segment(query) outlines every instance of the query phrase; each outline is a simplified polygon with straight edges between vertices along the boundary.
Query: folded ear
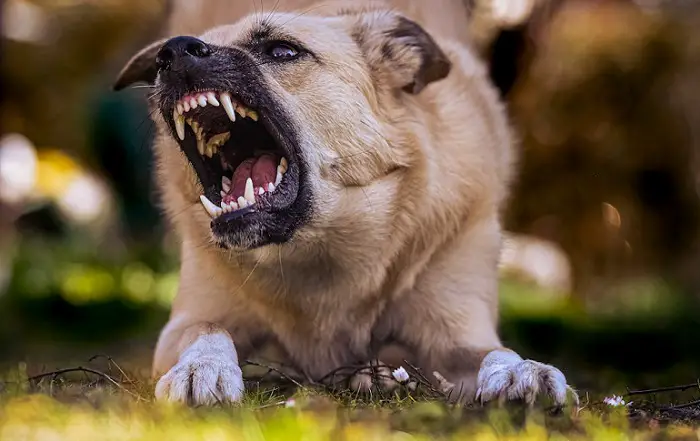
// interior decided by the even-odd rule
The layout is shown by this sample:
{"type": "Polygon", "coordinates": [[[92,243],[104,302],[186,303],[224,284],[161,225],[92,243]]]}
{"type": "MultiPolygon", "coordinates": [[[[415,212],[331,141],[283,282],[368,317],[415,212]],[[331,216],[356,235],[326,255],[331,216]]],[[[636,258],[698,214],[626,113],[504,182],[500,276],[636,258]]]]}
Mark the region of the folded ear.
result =
{"type": "Polygon", "coordinates": [[[117,91],[138,82],[145,82],[150,84],[154,84],[158,71],[156,64],[156,56],[158,52],[167,39],[164,39],[154,42],[142,49],[130,59],[120,72],[112,88],[117,91]]]}
{"type": "Polygon", "coordinates": [[[391,86],[412,94],[417,94],[429,84],[444,78],[448,75],[451,68],[451,62],[430,35],[418,24],[394,12],[378,11],[361,13],[353,31],[353,36],[362,50],[374,74],[377,75],[391,86]]]}

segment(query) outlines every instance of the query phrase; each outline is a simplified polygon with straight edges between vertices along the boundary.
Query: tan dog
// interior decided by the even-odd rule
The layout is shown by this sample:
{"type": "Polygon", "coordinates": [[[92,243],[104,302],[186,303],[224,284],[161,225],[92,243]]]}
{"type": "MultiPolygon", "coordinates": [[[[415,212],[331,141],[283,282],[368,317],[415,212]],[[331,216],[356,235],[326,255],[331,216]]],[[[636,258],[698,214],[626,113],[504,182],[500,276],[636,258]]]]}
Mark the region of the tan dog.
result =
{"type": "MultiPolygon", "coordinates": [[[[158,176],[164,209],[182,239],[181,281],[171,317],[158,342],[153,366],[159,398],[202,404],[240,400],[244,388],[238,358],[247,358],[264,346],[277,348],[283,363],[315,381],[339,366],[378,360],[397,367],[407,359],[429,373],[440,372],[466,400],[499,398],[534,400],[541,392],[563,405],[568,388],[564,375],[555,367],[524,359],[502,346],[497,333],[497,264],[501,242],[499,212],[510,184],[514,150],[504,111],[480,61],[462,42],[433,37],[407,15],[383,9],[348,9],[330,12],[252,14],[232,24],[211,29],[199,37],[178,37],[146,47],[126,65],[115,87],[119,88],[140,80],[155,84],[151,103],[159,130],[157,142],[158,176]]],[[[363,382],[353,381],[353,387],[368,387],[363,382]]]]}

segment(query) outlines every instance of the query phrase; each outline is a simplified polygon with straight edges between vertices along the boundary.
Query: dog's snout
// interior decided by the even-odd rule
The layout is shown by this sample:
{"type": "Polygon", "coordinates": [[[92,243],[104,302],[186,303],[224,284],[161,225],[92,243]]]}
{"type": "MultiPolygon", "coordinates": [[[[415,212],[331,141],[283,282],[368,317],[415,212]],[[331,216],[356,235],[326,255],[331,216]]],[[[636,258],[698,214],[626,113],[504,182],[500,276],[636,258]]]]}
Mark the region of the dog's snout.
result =
{"type": "Polygon", "coordinates": [[[211,53],[211,48],[204,42],[194,37],[186,36],[180,36],[168,39],[156,55],[156,63],[159,70],[168,70],[172,68],[174,64],[183,61],[187,59],[208,57],[211,53]]]}

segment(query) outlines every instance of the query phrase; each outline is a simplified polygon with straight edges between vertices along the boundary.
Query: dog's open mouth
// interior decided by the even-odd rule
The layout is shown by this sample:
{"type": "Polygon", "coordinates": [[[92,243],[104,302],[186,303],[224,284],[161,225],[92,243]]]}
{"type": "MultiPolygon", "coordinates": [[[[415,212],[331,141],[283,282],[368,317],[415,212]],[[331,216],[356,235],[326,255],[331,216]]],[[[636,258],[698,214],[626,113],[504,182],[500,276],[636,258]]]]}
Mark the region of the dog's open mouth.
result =
{"type": "Polygon", "coordinates": [[[205,210],[215,222],[225,222],[256,211],[280,209],[290,205],[296,196],[297,185],[287,185],[287,180],[293,180],[290,172],[289,153],[273,135],[274,130],[263,120],[264,116],[243,104],[229,92],[206,91],[187,94],[173,105],[173,118],[174,130],[182,148],[197,174],[205,192],[199,197],[205,210]]]}

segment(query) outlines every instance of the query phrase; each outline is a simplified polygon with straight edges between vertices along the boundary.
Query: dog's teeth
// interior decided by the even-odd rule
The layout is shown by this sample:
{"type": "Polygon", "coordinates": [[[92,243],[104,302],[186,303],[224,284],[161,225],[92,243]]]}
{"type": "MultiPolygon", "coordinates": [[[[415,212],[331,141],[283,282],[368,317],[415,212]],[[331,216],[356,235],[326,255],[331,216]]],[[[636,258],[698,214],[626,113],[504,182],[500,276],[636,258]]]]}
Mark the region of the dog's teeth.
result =
{"type": "Polygon", "coordinates": [[[190,106],[188,102],[185,100],[183,100],[182,103],[183,109],[184,107],[184,112],[188,112],[190,110],[190,106]]]}
{"type": "Polygon", "coordinates": [[[224,213],[232,212],[233,211],[237,210],[237,204],[234,202],[228,203],[228,204],[222,201],[221,203],[221,207],[224,213]]]}
{"type": "Polygon", "coordinates": [[[268,183],[268,186],[267,191],[269,192],[273,192],[275,189],[275,185],[272,183],[268,183]]]}
{"type": "Polygon", "coordinates": [[[219,207],[214,204],[204,195],[200,195],[200,200],[203,206],[212,219],[217,217],[222,214],[223,210],[219,207]]]}
{"type": "Polygon", "coordinates": [[[190,98],[189,104],[192,109],[196,109],[198,106],[197,100],[194,98],[190,98]]]}
{"type": "Polygon", "coordinates": [[[258,195],[260,195],[260,196],[264,194],[265,193],[265,189],[264,191],[263,187],[259,187],[258,190],[258,195]]]}
{"type": "Polygon", "coordinates": [[[174,110],[174,115],[173,115],[176,131],[179,139],[184,141],[185,137],[185,130],[184,123],[185,125],[184,117],[177,112],[177,109],[174,110]]]}
{"type": "Polygon", "coordinates": [[[208,92],[206,95],[206,97],[209,103],[214,106],[219,106],[220,104],[215,95],[213,92],[208,92]]]}
{"type": "Polygon", "coordinates": [[[223,190],[219,192],[221,193],[219,194],[223,197],[222,198],[226,196],[227,194],[227,192],[223,190]]]}
{"type": "Polygon", "coordinates": [[[223,144],[224,143],[230,138],[230,132],[225,132],[212,136],[207,143],[207,146],[211,146],[216,147],[223,144]]]}
{"type": "Polygon", "coordinates": [[[253,111],[249,111],[248,113],[248,117],[252,119],[252,120],[257,122],[258,121],[258,117],[257,112],[253,111]]]}
{"type": "Polygon", "coordinates": [[[184,111],[183,105],[180,103],[179,102],[176,106],[177,112],[181,115],[184,111]]]}
{"type": "Polygon", "coordinates": [[[236,107],[236,111],[238,112],[241,117],[245,118],[246,116],[246,108],[240,105],[236,107]]]}
{"type": "Polygon", "coordinates": [[[229,118],[234,123],[236,118],[235,116],[234,107],[231,98],[230,94],[225,92],[220,94],[220,99],[226,113],[229,118]]]}
{"type": "Polygon", "coordinates": [[[206,149],[206,146],[203,139],[200,137],[198,137],[197,142],[197,148],[201,156],[207,154],[207,156],[211,157],[206,149]]]}
{"type": "Polygon", "coordinates": [[[232,184],[231,180],[225,176],[223,176],[222,179],[222,187],[224,191],[229,192],[231,188],[231,184],[232,184]]]}
{"type": "Polygon", "coordinates": [[[280,183],[282,179],[282,172],[281,174],[278,167],[278,169],[274,185],[275,187],[279,186],[280,183]]]}
{"type": "Polygon", "coordinates": [[[280,165],[282,168],[284,173],[287,171],[288,167],[288,162],[286,158],[284,157],[282,157],[280,161],[280,165]]]}
{"type": "Polygon", "coordinates": [[[239,208],[244,208],[248,206],[248,201],[241,196],[239,196],[237,201],[238,201],[239,208]]]}
{"type": "Polygon", "coordinates": [[[205,96],[200,94],[197,99],[198,104],[202,107],[206,106],[207,102],[207,98],[205,96]]]}
{"type": "Polygon", "coordinates": [[[248,202],[253,203],[255,202],[255,193],[252,180],[249,176],[246,181],[244,193],[244,197],[248,202]]]}

